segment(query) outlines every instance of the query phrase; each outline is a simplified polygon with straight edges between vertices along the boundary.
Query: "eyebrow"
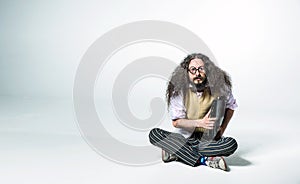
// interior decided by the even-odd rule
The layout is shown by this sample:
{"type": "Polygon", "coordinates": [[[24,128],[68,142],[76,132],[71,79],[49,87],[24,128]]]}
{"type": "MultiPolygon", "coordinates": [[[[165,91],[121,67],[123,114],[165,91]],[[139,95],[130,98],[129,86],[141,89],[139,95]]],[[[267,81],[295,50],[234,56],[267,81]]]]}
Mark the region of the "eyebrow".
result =
{"type": "Polygon", "coordinates": [[[194,66],[190,66],[189,68],[193,67],[196,68],[204,67],[205,66],[200,66],[198,67],[194,66]]]}

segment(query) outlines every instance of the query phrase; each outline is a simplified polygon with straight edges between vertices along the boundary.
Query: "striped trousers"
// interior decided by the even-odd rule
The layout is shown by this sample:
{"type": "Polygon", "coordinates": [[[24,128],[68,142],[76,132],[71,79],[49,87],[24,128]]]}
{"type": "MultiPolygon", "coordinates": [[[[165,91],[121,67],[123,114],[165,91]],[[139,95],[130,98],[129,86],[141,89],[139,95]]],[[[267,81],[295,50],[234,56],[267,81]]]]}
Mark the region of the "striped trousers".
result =
{"type": "Polygon", "coordinates": [[[150,143],[156,146],[161,148],[169,153],[175,154],[177,156],[178,160],[186,164],[194,167],[198,165],[198,161],[201,156],[228,156],[234,153],[238,146],[236,140],[230,137],[223,137],[219,140],[210,142],[200,141],[197,137],[193,136],[186,138],[181,135],[182,134],[169,132],[159,128],[155,128],[150,131],[149,136],[150,143]]]}

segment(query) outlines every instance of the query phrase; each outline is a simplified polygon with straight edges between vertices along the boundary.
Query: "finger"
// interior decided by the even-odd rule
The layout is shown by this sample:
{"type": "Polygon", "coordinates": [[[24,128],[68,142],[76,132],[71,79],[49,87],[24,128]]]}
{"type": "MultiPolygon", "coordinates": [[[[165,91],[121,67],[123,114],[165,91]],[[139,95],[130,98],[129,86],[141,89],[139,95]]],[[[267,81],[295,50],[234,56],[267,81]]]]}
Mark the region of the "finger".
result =
{"type": "Polygon", "coordinates": [[[213,129],[215,127],[212,125],[207,125],[207,127],[206,125],[207,129],[213,129]]]}
{"type": "Polygon", "coordinates": [[[208,123],[210,124],[207,126],[214,126],[216,124],[214,123],[216,122],[212,121],[208,123]]]}
{"type": "Polygon", "coordinates": [[[208,123],[207,122],[206,127],[213,128],[214,127],[214,123],[208,123]]]}
{"type": "Polygon", "coordinates": [[[210,120],[209,122],[208,120],[209,124],[215,125],[213,124],[215,124],[215,121],[214,120],[210,120]]]}
{"type": "Polygon", "coordinates": [[[209,120],[205,122],[205,124],[209,124],[214,125],[215,123],[215,121],[213,120],[209,120]]]}
{"type": "Polygon", "coordinates": [[[215,121],[210,121],[208,120],[204,122],[206,123],[204,124],[209,125],[214,125],[215,121]]]}
{"type": "Polygon", "coordinates": [[[218,118],[215,117],[213,118],[208,118],[209,121],[214,121],[218,118]]]}
{"type": "Polygon", "coordinates": [[[209,116],[211,112],[211,108],[206,115],[205,116],[205,117],[209,117],[209,116]]]}

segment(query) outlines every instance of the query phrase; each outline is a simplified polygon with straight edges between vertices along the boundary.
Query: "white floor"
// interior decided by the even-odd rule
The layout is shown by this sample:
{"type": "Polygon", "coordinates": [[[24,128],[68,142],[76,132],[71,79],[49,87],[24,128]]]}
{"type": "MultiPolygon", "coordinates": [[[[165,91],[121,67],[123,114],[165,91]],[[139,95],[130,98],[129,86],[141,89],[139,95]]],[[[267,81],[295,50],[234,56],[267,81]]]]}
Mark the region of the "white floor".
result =
{"type": "Polygon", "coordinates": [[[300,152],[298,141],[300,130],[296,117],[288,117],[280,116],[276,113],[267,115],[252,115],[251,118],[241,110],[234,118],[226,134],[234,137],[238,140],[239,148],[235,154],[227,159],[231,172],[225,172],[205,167],[192,168],[183,164],[174,162],[166,164],[160,163],[148,166],[136,167],[120,165],[104,158],[91,149],[81,136],[76,124],[71,100],[56,99],[0,97],[0,183],[10,184],[15,183],[29,184],[54,183],[73,183],[150,183],[225,183],[287,183],[292,184],[300,183],[298,168],[300,164],[299,156],[300,152]],[[275,126],[270,126],[271,122],[275,126]]]}

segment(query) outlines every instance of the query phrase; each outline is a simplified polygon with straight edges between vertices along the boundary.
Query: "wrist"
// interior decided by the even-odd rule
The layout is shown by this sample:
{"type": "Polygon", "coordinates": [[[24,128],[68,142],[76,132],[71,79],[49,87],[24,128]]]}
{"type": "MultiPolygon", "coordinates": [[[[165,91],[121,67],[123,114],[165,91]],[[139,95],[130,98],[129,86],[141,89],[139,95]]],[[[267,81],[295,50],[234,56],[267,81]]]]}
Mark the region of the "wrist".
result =
{"type": "Polygon", "coordinates": [[[197,120],[192,120],[193,122],[193,127],[196,128],[202,127],[202,124],[201,119],[195,119],[197,120]]]}
{"type": "Polygon", "coordinates": [[[199,121],[195,120],[193,120],[193,126],[194,128],[198,128],[199,126],[199,121]]]}
{"type": "Polygon", "coordinates": [[[225,128],[221,126],[220,125],[219,130],[221,134],[222,135],[223,135],[225,128]]]}

